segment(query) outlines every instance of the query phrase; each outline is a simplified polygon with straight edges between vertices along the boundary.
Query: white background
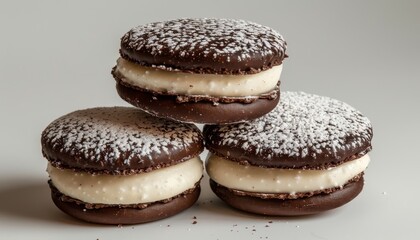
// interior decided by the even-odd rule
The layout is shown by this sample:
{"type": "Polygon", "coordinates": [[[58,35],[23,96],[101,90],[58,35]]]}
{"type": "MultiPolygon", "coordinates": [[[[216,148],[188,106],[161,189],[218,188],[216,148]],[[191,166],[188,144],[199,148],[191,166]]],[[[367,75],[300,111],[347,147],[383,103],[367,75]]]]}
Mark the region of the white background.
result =
{"type": "Polygon", "coordinates": [[[0,3],[0,205],[0,239],[160,239],[172,237],[190,239],[373,239],[418,238],[420,209],[419,198],[420,169],[419,144],[420,37],[420,3],[412,1],[310,1],[306,3],[271,1],[138,1],[106,3],[99,1],[2,1],[0,3]],[[110,71],[118,56],[119,40],[124,33],[136,25],[181,17],[218,17],[246,19],[270,26],[282,33],[287,41],[290,58],[286,60],[282,77],[282,90],[304,91],[333,97],[349,103],[370,118],[374,127],[372,161],[365,175],[366,184],[362,194],[346,206],[320,215],[294,218],[269,218],[238,212],[227,207],[210,192],[206,178],[202,183],[203,192],[196,206],[174,217],[153,223],[123,227],[95,225],[77,221],[61,213],[51,202],[47,185],[46,160],[42,157],[40,147],[40,134],[49,122],[62,115],[78,109],[97,106],[127,105],[117,95],[110,71]],[[192,224],[194,215],[199,223],[192,224]]]}

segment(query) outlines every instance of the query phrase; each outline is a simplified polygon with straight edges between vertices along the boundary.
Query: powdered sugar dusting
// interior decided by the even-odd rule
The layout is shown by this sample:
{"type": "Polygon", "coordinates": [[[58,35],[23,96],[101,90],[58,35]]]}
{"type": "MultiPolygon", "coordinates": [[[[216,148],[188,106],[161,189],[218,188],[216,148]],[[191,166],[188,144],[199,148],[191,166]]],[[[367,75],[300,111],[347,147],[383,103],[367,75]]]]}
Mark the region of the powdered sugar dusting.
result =
{"type": "Polygon", "coordinates": [[[130,165],[130,161],[135,158],[139,161],[142,159],[148,159],[153,162],[152,156],[158,154],[169,154],[172,149],[180,149],[187,148],[192,144],[200,140],[200,134],[198,130],[191,125],[183,124],[150,116],[142,111],[133,108],[119,107],[111,108],[95,108],[77,111],[73,112],[58,119],[51,123],[43,132],[43,139],[57,151],[70,153],[71,155],[82,154],[84,158],[93,161],[106,161],[108,165],[113,165],[118,158],[123,157],[125,165],[130,165]]]}
{"type": "MultiPolygon", "coordinates": [[[[278,156],[300,157],[303,158],[308,157],[315,158],[322,153],[324,157],[329,155],[334,158],[338,159],[337,152],[361,147],[363,143],[370,142],[372,137],[371,122],[359,112],[347,104],[337,100],[326,97],[303,93],[291,92],[282,92],[280,104],[270,113],[258,119],[248,122],[239,124],[219,126],[213,133],[218,135],[221,139],[219,144],[224,145],[241,144],[241,148],[246,151],[254,147],[257,154],[262,153],[269,159],[278,156]]],[[[210,137],[210,141],[215,138],[210,137]]]]}
{"type": "Polygon", "coordinates": [[[168,51],[173,54],[177,54],[179,58],[188,57],[194,57],[194,54],[198,55],[209,56],[216,59],[220,56],[226,56],[230,63],[232,54],[236,56],[238,62],[247,61],[256,56],[262,57],[274,55],[280,55],[282,60],[285,56],[286,44],[282,36],[271,28],[254,23],[242,20],[222,19],[211,19],[203,18],[201,19],[180,19],[169,21],[152,23],[136,27],[131,30],[123,36],[122,42],[127,44],[130,48],[138,50],[145,49],[153,55],[157,55],[162,53],[162,51],[168,51]]]}

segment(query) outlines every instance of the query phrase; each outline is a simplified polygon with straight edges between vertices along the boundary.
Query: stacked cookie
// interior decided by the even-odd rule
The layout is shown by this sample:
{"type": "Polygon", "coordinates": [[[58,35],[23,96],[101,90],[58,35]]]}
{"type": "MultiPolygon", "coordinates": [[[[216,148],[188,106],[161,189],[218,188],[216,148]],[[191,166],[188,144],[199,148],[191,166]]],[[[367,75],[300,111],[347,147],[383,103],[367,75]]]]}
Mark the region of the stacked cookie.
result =
{"type": "Polygon", "coordinates": [[[216,19],[180,19],[171,21],[152,23],[134,28],[122,37],[120,53],[121,55],[112,73],[117,82],[117,89],[120,96],[129,103],[153,115],[185,122],[220,124],[240,122],[257,118],[271,111],[278,104],[280,92],[280,76],[282,69],[282,62],[285,57],[286,44],[282,36],[273,29],[253,23],[240,20],[216,19]]]}
{"type": "Polygon", "coordinates": [[[205,126],[204,131],[206,146],[210,152],[206,168],[210,178],[211,187],[216,194],[227,203],[236,208],[250,212],[267,215],[304,215],[317,213],[338,207],[350,201],[359,194],[363,186],[363,173],[370,160],[367,154],[371,149],[372,130],[369,120],[352,107],[342,102],[326,97],[303,93],[283,92],[281,102],[272,112],[258,119],[238,124],[219,126],[205,126]]]}
{"type": "Polygon", "coordinates": [[[52,198],[57,207],[66,213],[77,218],[90,222],[109,224],[132,224],[152,221],[171,216],[193,205],[199,197],[200,191],[200,181],[204,167],[198,155],[203,151],[203,140],[202,135],[198,128],[190,124],[184,124],[169,120],[156,118],[134,108],[116,107],[102,107],[76,111],[66,115],[52,122],[43,132],[41,141],[43,154],[49,161],[47,170],[50,177],[49,183],[52,191],[52,198]]]}
{"type": "Polygon", "coordinates": [[[344,103],[325,97],[301,93],[283,92],[280,98],[280,77],[287,44],[281,35],[270,28],[242,20],[216,19],[180,19],[143,25],[132,29],[121,38],[120,57],[112,71],[120,97],[138,108],[96,108],[73,112],[54,121],[42,133],[42,152],[49,161],[48,170],[54,203],[62,210],[72,216],[91,222],[111,224],[129,224],[151,221],[171,216],[191,206],[199,196],[203,165],[198,156],[206,145],[210,153],[205,165],[212,190],[229,205],[242,210],[265,215],[300,215],[317,213],[343,205],[358,195],[363,185],[363,172],[370,160],[366,154],[371,148],[372,132],[370,122],[356,110],[344,103]],[[205,123],[203,134],[191,123],[205,123]]]}

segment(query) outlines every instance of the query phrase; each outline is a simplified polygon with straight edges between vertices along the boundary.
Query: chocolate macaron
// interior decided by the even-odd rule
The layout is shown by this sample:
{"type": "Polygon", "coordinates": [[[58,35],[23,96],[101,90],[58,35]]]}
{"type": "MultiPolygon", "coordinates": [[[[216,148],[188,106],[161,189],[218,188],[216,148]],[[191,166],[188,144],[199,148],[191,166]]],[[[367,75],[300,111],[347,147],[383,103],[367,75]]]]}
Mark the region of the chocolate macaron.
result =
{"type": "Polygon", "coordinates": [[[52,198],[57,207],[71,216],[90,222],[106,224],[132,224],[152,221],[168,217],[188,208],[194,204],[199,197],[203,166],[199,156],[203,149],[203,137],[197,126],[154,117],[135,108],[117,107],[104,107],[76,111],[66,115],[54,121],[43,131],[41,141],[43,154],[49,162],[47,168],[50,178],[49,182],[52,192],[52,198]]]}
{"type": "Polygon", "coordinates": [[[313,214],[339,207],[355,198],[361,192],[364,183],[363,174],[370,160],[367,154],[371,149],[372,129],[370,121],[359,112],[350,106],[340,101],[325,97],[303,93],[287,92],[282,92],[282,101],[273,111],[266,115],[253,121],[236,124],[219,126],[205,125],[204,130],[205,143],[210,152],[206,165],[206,170],[210,177],[211,188],[222,200],[233,207],[241,210],[264,215],[302,215],[313,214]]]}
{"type": "Polygon", "coordinates": [[[280,78],[283,60],[286,56],[286,43],[281,35],[271,28],[254,23],[241,20],[221,19],[179,19],[168,21],[151,23],[133,28],[122,37],[121,42],[120,57],[117,61],[117,65],[113,68],[112,73],[117,82],[117,91],[122,98],[131,104],[153,115],[185,122],[216,124],[239,122],[257,118],[271,111],[279,102],[280,78]]]}

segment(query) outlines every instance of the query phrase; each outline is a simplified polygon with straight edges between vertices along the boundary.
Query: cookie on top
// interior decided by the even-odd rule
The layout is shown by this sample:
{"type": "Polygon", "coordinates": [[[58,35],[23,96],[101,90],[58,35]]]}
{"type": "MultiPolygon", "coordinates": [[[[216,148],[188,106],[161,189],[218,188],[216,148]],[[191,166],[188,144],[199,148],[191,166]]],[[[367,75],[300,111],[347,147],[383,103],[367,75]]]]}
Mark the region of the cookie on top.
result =
{"type": "Polygon", "coordinates": [[[224,19],[195,19],[187,18],[146,24],[133,28],[122,37],[121,42],[120,57],[112,71],[113,75],[117,82],[117,91],[122,98],[133,105],[151,114],[161,117],[174,119],[178,121],[213,124],[219,124],[241,122],[259,117],[271,111],[277,104],[279,100],[280,78],[287,45],[283,37],[276,31],[268,27],[242,20],[224,19]]]}

